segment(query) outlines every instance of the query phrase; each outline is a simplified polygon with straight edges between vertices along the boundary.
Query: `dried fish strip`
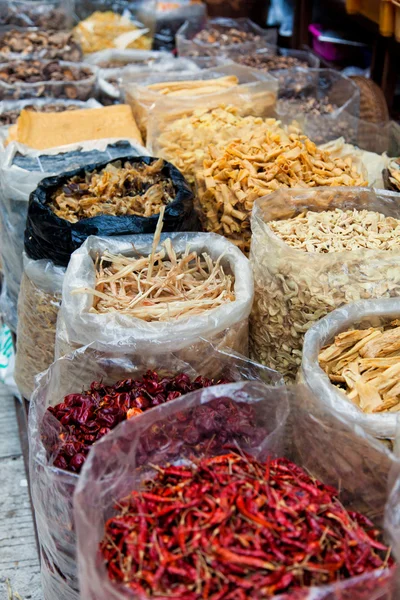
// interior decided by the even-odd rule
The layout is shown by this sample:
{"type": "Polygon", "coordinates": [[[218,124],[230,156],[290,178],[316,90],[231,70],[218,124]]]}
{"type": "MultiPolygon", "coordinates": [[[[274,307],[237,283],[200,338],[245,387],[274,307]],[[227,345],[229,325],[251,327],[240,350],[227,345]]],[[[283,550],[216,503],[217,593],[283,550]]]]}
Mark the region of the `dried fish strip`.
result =
{"type": "Polygon", "coordinates": [[[196,168],[202,166],[209,144],[219,147],[236,138],[240,139],[244,142],[259,141],[268,130],[279,128],[279,122],[274,119],[263,119],[259,117],[247,116],[241,116],[237,107],[221,105],[218,107],[197,109],[185,114],[166,115],[166,123],[164,119],[161,131],[154,141],[156,154],[161,156],[176,166],[190,183],[194,183],[196,168]]]}
{"type": "Polygon", "coordinates": [[[74,293],[92,293],[94,298],[93,306],[89,311],[96,314],[103,313],[116,312],[149,322],[164,322],[197,315],[235,300],[233,276],[225,273],[222,263],[223,255],[215,261],[205,252],[200,255],[188,246],[182,255],[177,256],[170,239],[165,240],[160,251],[156,251],[158,245],[161,228],[161,218],[155,235],[152,252],[149,256],[132,257],[105,252],[96,262],[96,288],[78,290],[74,293]]]}
{"type": "Polygon", "coordinates": [[[210,147],[208,151],[209,156],[204,161],[204,169],[196,175],[199,201],[203,218],[203,226],[209,231],[224,235],[241,248],[247,254],[250,246],[250,216],[254,201],[280,188],[327,186],[366,186],[367,182],[352,163],[351,158],[342,159],[331,156],[329,152],[320,150],[314,143],[296,129],[292,128],[286,132],[282,129],[268,132],[256,143],[254,139],[247,142],[235,139],[225,149],[210,147]]]}
{"type": "Polygon", "coordinates": [[[374,211],[362,210],[346,210],[337,209],[333,211],[326,211],[319,213],[311,211],[304,212],[290,219],[269,222],[269,226],[276,235],[289,246],[306,252],[319,253],[327,253],[347,251],[363,248],[369,248],[377,250],[390,250],[394,248],[400,248],[400,220],[382,214],[374,211]]]}
{"type": "Polygon", "coordinates": [[[329,377],[333,385],[345,393],[349,399],[365,413],[400,412],[400,328],[398,319],[385,326],[379,327],[372,327],[366,330],[350,330],[336,336],[333,343],[324,347],[319,354],[319,364],[329,377]]]}
{"type": "Polygon", "coordinates": [[[75,176],[54,193],[52,200],[49,206],[57,216],[70,222],[75,223],[82,219],[89,218],[104,214],[117,216],[128,215],[135,215],[147,217],[160,213],[162,207],[174,201],[176,195],[173,182],[163,174],[164,160],[158,159],[149,165],[125,162],[110,164],[99,172],[87,173],[85,177],[75,176]]]}

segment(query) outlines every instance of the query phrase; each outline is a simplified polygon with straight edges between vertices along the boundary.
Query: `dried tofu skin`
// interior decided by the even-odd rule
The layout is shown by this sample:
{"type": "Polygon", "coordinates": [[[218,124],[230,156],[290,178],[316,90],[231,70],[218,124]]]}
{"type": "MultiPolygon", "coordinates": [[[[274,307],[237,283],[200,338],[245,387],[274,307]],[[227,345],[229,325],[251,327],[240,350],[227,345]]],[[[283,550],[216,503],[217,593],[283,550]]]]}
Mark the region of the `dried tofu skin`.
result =
{"type": "Polygon", "coordinates": [[[11,129],[9,137],[6,144],[15,141],[35,149],[42,150],[85,141],[104,139],[122,139],[135,141],[142,145],[142,139],[129,105],[116,105],[102,108],[88,109],[58,113],[44,113],[22,110],[15,127],[11,129]]]}
{"type": "Polygon", "coordinates": [[[319,363],[334,385],[338,386],[348,397],[355,404],[365,413],[399,412],[400,408],[400,331],[399,320],[394,320],[388,326],[357,330],[350,330],[337,335],[333,343],[323,348],[319,355],[319,363]]]}

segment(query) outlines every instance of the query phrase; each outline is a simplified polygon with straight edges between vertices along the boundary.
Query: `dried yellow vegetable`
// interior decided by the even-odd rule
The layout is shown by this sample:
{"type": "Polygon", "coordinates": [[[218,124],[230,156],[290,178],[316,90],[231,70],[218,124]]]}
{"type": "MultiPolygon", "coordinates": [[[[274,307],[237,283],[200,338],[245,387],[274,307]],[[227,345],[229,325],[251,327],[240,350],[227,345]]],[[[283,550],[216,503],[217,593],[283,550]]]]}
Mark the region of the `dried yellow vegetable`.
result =
{"type": "Polygon", "coordinates": [[[234,140],[225,148],[211,146],[204,161],[204,168],[195,176],[198,187],[198,196],[203,218],[203,225],[207,230],[224,235],[241,248],[246,254],[249,250],[251,233],[250,228],[250,216],[254,201],[280,188],[331,186],[366,186],[367,182],[354,166],[350,157],[344,159],[332,157],[329,152],[320,150],[312,141],[293,128],[287,131],[279,128],[274,130],[268,130],[258,139],[252,138],[248,141],[234,140]]]}
{"type": "Polygon", "coordinates": [[[344,392],[350,400],[366,413],[395,412],[400,411],[400,322],[396,320],[385,326],[360,330],[350,330],[337,335],[333,343],[323,348],[319,355],[319,363],[321,367],[327,374],[333,384],[344,392]]]}

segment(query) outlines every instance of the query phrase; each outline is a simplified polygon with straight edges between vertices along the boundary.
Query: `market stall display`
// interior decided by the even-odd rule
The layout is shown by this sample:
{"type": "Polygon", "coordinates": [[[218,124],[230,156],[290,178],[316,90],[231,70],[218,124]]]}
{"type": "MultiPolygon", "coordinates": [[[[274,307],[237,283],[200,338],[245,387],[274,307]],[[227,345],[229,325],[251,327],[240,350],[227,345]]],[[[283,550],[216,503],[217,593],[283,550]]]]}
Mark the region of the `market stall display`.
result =
{"type": "Polygon", "coordinates": [[[229,596],[242,589],[242,597],[256,598],[264,588],[266,597],[286,593],[305,597],[309,586],[313,585],[312,592],[321,596],[349,594],[358,598],[368,598],[378,584],[381,597],[389,598],[394,576],[388,541],[383,541],[382,528],[383,511],[377,511],[377,498],[384,505],[388,498],[386,486],[389,470],[395,463],[388,453],[356,429],[349,427],[322,410],[299,387],[289,391],[285,388],[272,389],[254,382],[232,384],[197,391],[126,423],[93,448],[80,478],[75,496],[75,518],[78,535],[78,557],[81,575],[81,593],[86,597],[111,600],[128,598],[137,593],[150,597],[184,594],[194,600],[203,598],[206,593],[229,596]],[[213,439],[215,429],[203,433],[203,419],[195,417],[196,409],[214,411],[216,422],[221,412],[239,410],[235,429],[227,426],[225,440],[213,439]],[[175,429],[178,420],[194,427],[192,436],[175,444],[175,429]],[[163,557],[168,553],[168,563],[160,565],[156,539],[163,557]],[[163,436],[158,444],[152,432],[155,427],[163,436]],[[130,559],[125,560],[128,538],[130,559]],[[146,532],[146,539],[138,534],[138,528],[146,532]],[[333,485],[341,481],[340,493],[333,485]],[[118,555],[112,541],[118,541],[118,555]]]}
{"type": "Polygon", "coordinates": [[[0,100],[46,97],[65,98],[83,101],[95,96],[95,91],[97,68],[81,63],[75,63],[64,61],[47,61],[27,59],[0,63],[0,100]]]}
{"type": "MultiPolygon", "coordinates": [[[[65,470],[62,458],[67,448],[78,448],[81,433],[87,425],[78,404],[82,403],[88,408],[96,427],[96,437],[106,437],[120,422],[137,418],[141,410],[148,414],[158,402],[169,404],[193,388],[198,389],[214,381],[263,380],[272,385],[278,385],[281,380],[277,373],[254,363],[244,357],[204,342],[200,354],[189,351],[191,359],[179,357],[171,352],[137,353],[133,345],[128,354],[119,350],[117,345],[82,348],[73,354],[59,359],[41,377],[33,399],[29,425],[31,454],[32,496],[37,516],[37,522],[43,560],[41,566],[45,600],[52,600],[56,592],[58,600],[74,600],[78,598],[76,543],[72,499],[79,478],[77,472],[85,461],[86,449],[70,457],[73,469],[65,470]],[[165,388],[171,388],[174,399],[165,394],[165,388]],[[69,446],[65,444],[64,435],[68,437],[69,446]],[[88,390],[88,395],[82,396],[82,390],[88,390]],[[132,405],[127,411],[124,403],[132,405]],[[80,424],[72,425],[76,418],[80,424]]],[[[208,444],[211,431],[221,440],[226,439],[226,414],[222,410],[220,417],[211,421],[203,436],[208,444]]],[[[182,420],[175,435],[181,436],[188,427],[182,420]]],[[[231,411],[233,428],[238,425],[238,411],[231,411]]],[[[198,407],[197,414],[205,419],[208,411],[198,407]]],[[[239,421],[245,434],[247,419],[243,416],[239,421]]],[[[87,446],[89,453],[96,447],[95,443],[87,446]]],[[[285,400],[282,399],[281,414],[285,412],[285,400]]]]}
{"type": "Polygon", "coordinates": [[[251,236],[250,217],[254,202],[280,188],[348,185],[349,186],[363,186],[367,184],[364,174],[359,171],[350,157],[345,160],[333,157],[329,152],[322,151],[309,139],[294,128],[283,129],[276,125],[274,129],[268,130],[259,137],[255,136],[244,142],[239,138],[222,147],[216,148],[210,146],[204,160],[203,169],[195,174],[202,222],[206,230],[224,235],[245,252],[249,253],[251,236]]]}
{"type": "Polygon", "coordinates": [[[400,272],[398,268],[400,215],[397,196],[388,192],[357,188],[335,188],[331,190],[318,188],[310,191],[281,190],[256,202],[253,210],[251,259],[255,282],[255,298],[251,318],[251,343],[253,357],[277,369],[289,378],[294,378],[300,365],[304,335],[315,322],[336,308],[357,300],[399,296],[400,272]]]}
{"type": "Polygon", "coordinates": [[[74,40],[71,32],[52,30],[29,29],[13,29],[0,33],[0,61],[22,58],[36,58],[48,60],[60,60],[74,62],[78,62],[82,60],[83,54],[81,48],[74,40]]]}
{"type": "Polygon", "coordinates": [[[0,26],[38,27],[47,30],[69,30],[72,26],[74,18],[74,0],[0,0],[0,26]]]}

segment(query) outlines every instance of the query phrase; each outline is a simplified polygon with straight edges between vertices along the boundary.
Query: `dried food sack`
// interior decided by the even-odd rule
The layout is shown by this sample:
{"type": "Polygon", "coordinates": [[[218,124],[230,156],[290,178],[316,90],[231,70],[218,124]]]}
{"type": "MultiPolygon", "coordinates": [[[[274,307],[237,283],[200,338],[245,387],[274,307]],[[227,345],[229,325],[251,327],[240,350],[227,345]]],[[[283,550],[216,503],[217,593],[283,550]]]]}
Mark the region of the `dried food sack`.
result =
{"type": "Polygon", "coordinates": [[[286,122],[299,119],[300,114],[302,118],[302,126],[305,134],[317,144],[325,143],[342,136],[350,143],[357,144],[358,132],[358,120],[360,116],[360,91],[356,84],[350,79],[331,69],[292,69],[285,81],[280,81],[279,98],[277,105],[277,117],[286,122]]]}
{"type": "Polygon", "coordinates": [[[255,52],[257,48],[263,47],[267,43],[276,44],[276,31],[263,29],[247,18],[232,19],[226,18],[215,18],[207,21],[198,23],[186,22],[177,33],[176,40],[178,55],[190,57],[203,56],[212,56],[222,54],[229,56],[230,51],[245,53],[255,52]]]}
{"type": "Polygon", "coordinates": [[[177,116],[184,114],[190,108],[212,105],[216,107],[222,104],[230,104],[240,106],[242,114],[250,114],[262,117],[269,117],[274,115],[278,87],[276,80],[270,75],[238,65],[228,64],[208,69],[204,69],[197,73],[183,73],[153,74],[144,79],[140,75],[128,74],[123,77],[122,82],[126,100],[131,106],[132,110],[143,136],[146,136],[149,118],[149,112],[156,103],[162,100],[166,110],[169,114],[173,113],[177,116]]]}
{"type": "Polygon", "coordinates": [[[400,209],[397,195],[381,190],[354,188],[316,188],[312,190],[281,190],[257,201],[254,205],[251,224],[252,232],[251,259],[255,284],[255,298],[251,318],[251,354],[262,363],[277,369],[289,378],[293,378],[300,367],[304,335],[314,323],[336,308],[357,300],[400,296],[400,270],[398,265],[400,256],[400,209]]]}
{"type": "Polygon", "coordinates": [[[123,424],[102,440],[91,452],[77,485],[74,500],[74,510],[78,539],[78,556],[82,597],[100,600],[122,600],[140,594],[150,597],[175,595],[181,597],[190,584],[193,588],[191,599],[200,600],[206,593],[229,597],[245,587],[243,597],[256,598],[260,597],[260,579],[267,588],[266,596],[332,598],[389,599],[395,584],[395,570],[389,548],[392,537],[390,528],[382,535],[390,472],[397,467],[397,461],[388,451],[360,430],[342,422],[325,410],[302,388],[271,388],[256,382],[244,382],[197,391],[123,424]],[[136,531],[138,490],[141,498],[140,523],[148,539],[161,539],[169,553],[168,567],[160,568],[159,557],[136,531]],[[222,411],[238,413],[243,417],[233,417],[219,435],[215,428],[222,411]],[[124,560],[128,546],[131,557],[139,556],[143,571],[138,572],[138,560],[124,560]],[[327,573],[326,564],[333,543],[335,554],[327,573]],[[169,499],[177,487],[179,499],[175,506],[169,499]],[[112,548],[116,534],[118,538],[118,557],[112,548]],[[325,544],[318,543],[323,531],[325,544]],[[345,567],[340,556],[348,556],[345,567]],[[244,424],[248,435],[243,436],[244,424]]]}
{"type": "Polygon", "coordinates": [[[172,52],[176,49],[176,35],[178,31],[184,23],[189,22],[193,24],[196,28],[206,21],[207,10],[205,4],[196,1],[188,0],[179,0],[176,2],[158,2],[157,7],[156,23],[153,47],[158,50],[166,50],[172,52]]]}
{"type": "Polygon", "coordinates": [[[32,28],[8,28],[0,33],[0,58],[1,62],[5,61],[22,59],[27,58],[33,59],[60,60],[75,62],[83,61],[83,54],[81,49],[74,39],[71,31],[59,31],[52,29],[47,30],[32,28]]]}
{"type": "Polygon", "coordinates": [[[316,323],[307,333],[304,339],[301,373],[305,384],[309,386],[320,401],[349,422],[362,426],[367,432],[376,437],[390,440],[392,444],[396,436],[398,410],[400,409],[400,398],[398,392],[400,377],[400,360],[398,356],[400,333],[399,321],[400,313],[400,299],[386,299],[376,300],[362,300],[347,305],[334,311],[316,323]]]}
{"type": "Polygon", "coordinates": [[[101,105],[94,98],[87,101],[56,99],[26,99],[24,100],[18,100],[0,101],[0,127],[12,125],[16,122],[22,110],[27,110],[35,112],[56,112],[56,113],[84,108],[101,108],[101,105]]]}
{"type": "Polygon", "coordinates": [[[117,236],[134,234],[151,233],[155,231],[161,207],[165,207],[164,224],[165,231],[188,231],[198,229],[198,222],[193,206],[193,195],[184,178],[175,167],[161,159],[139,156],[127,156],[122,160],[115,160],[86,166],[42,181],[30,197],[25,235],[25,249],[31,258],[40,259],[51,255],[54,264],[67,266],[71,255],[89,236],[117,236]]]}
{"type": "Polygon", "coordinates": [[[250,222],[251,212],[255,201],[280,188],[311,188],[317,186],[332,186],[336,185],[357,186],[367,185],[366,173],[361,161],[350,156],[344,159],[336,157],[328,151],[321,150],[296,127],[292,126],[282,128],[279,121],[267,120],[263,125],[255,129],[245,138],[234,139],[229,143],[216,146],[209,145],[203,164],[203,168],[196,171],[197,196],[200,215],[204,229],[225,235],[245,253],[249,252],[251,239],[250,222]]]}
{"type": "Polygon", "coordinates": [[[57,325],[57,358],[75,348],[97,341],[107,343],[118,342],[120,347],[128,349],[131,343],[144,350],[162,348],[166,352],[182,350],[199,338],[206,338],[246,354],[247,350],[247,322],[253,298],[253,283],[249,262],[235,246],[222,237],[213,234],[183,233],[159,234],[159,227],[155,236],[129,236],[110,238],[91,237],[71,256],[63,288],[63,301],[57,325]],[[144,287],[136,284],[144,278],[144,287]]]}
{"type": "Polygon", "coordinates": [[[49,367],[54,359],[54,354],[57,316],[61,302],[62,285],[65,272],[65,268],[57,266],[49,259],[33,260],[24,255],[24,268],[18,301],[17,349],[15,365],[15,378],[19,391],[24,398],[30,399],[34,389],[35,377],[49,367]]]}
{"type": "Polygon", "coordinates": [[[50,61],[35,59],[27,59],[0,63],[0,100],[18,100],[28,98],[39,98],[43,97],[62,98],[85,101],[96,96],[97,67],[81,63],[55,60],[50,61]]]}
{"type": "Polygon", "coordinates": [[[141,147],[136,148],[129,142],[116,142],[108,140],[101,140],[94,142],[85,142],[71,146],[42,151],[33,150],[12,142],[0,156],[0,229],[2,243],[0,249],[4,273],[4,277],[0,299],[0,308],[8,325],[16,333],[17,323],[17,303],[19,288],[23,270],[22,257],[29,196],[43,178],[64,172],[68,169],[81,167],[82,165],[109,160],[122,156],[131,155],[135,152],[140,156],[147,151],[141,147]]]}
{"type": "MultiPolygon", "coordinates": [[[[130,390],[132,399],[129,418],[135,418],[141,411],[137,407],[142,406],[143,413],[159,402],[168,402],[189,390],[213,383],[210,379],[235,381],[240,380],[260,380],[272,385],[277,385],[281,382],[278,374],[237,354],[205,344],[202,353],[190,352],[190,359],[163,352],[141,353],[131,346],[128,352],[121,352],[117,346],[107,348],[97,345],[93,348],[84,348],[55,362],[40,378],[32,401],[29,428],[30,458],[30,469],[32,485],[32,497],[35,510],[42,559],[41,563],[42,581],[45,600],[74,600],[78,598],[77,566],[76,561],[76,538],[72,506],[73,495],[78,479],[77,471],[82,467],[85,457],[82,453],[82,444],[75,447],[78,452],[73,451],[68,463],[62,461],[66,445],[62,441],[63,433],[70,437],[73,428],[60,423],[63,399],[70,407],[73,396],[79,404],[86,401],[82,390],[89,390],[86,399],[90,403],[96,435],[99,439],[128,416],[125,405],[121,402],[121,410],[115,410],[115,403],[124,397],[119,396],[122,390],[130,390]],[[109,404],[109,417],[96,409],[96,397],[109,404]],[[148,403],[143,400],[144,390],[148,403]],[[109,419],[112,412],[116,417],[109,419]]],[[[82,435],[84,423],[76,424],[76,434],[82,435]]],[[[84,451],[86,455],[93,442],[86,441],[84,451]]],[[[284,400],[282,400],[282,412],[284,413],[284,400]]]]}
{"type": "Polygon", "coordinates": [[[45,30],[53,29],[58,30],[67,30],[71,29],[74,19],[74,0],[8,0],[0,0],[0,22],[1,26],[10,25],[22,27],[38,27],[45,30]]]}

